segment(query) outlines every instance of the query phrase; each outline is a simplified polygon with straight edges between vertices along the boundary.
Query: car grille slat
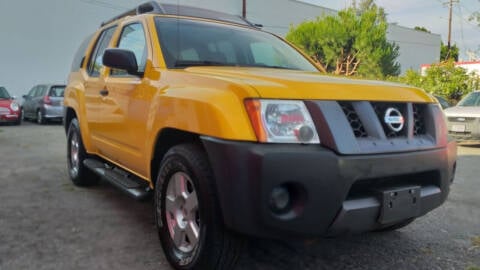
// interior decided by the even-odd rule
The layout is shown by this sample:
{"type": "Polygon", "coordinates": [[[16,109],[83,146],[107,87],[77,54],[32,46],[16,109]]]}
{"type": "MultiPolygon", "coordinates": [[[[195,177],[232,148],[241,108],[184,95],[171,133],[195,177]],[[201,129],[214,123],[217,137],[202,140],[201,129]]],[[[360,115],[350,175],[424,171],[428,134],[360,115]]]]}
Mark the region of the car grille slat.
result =
{"type": "Polygon", "coordinates": [[[355,135],[355,137],[368,137],[368,135],[361,120],[360,119],[353,106],[350,102],[340,102],[339,104],[341,107],[346,116],[355,135]]]}
{"type": "Polygon", "coordinates": [[[422,135],[426,134],[425,117],[425,105],[423,104],[413,104],[414,130],[413,131],[414,136],[422,135]]]}

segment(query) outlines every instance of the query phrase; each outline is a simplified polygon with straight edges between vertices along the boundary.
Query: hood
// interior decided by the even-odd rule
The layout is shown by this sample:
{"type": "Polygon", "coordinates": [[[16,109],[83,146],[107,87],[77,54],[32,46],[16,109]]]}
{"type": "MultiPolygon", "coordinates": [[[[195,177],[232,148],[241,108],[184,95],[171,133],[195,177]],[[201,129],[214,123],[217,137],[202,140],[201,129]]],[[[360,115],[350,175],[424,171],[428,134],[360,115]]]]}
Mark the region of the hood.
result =
{"type": "Polygon", "coordinates": [[[480,118],[480,107],[478,106],[454,106],[456,107],[451,107],[444,110],[445,115],[448,117],[473,117],[480,118]]]}
{"type": "Polygon", "coordinates": [[[6,107],[10,108],[10,104],[12,103],[12,100],[8,99],[0,99],[0,107],[6,107]]]}
{"type": "Polygon", "coordinates": [[[260,98],[291,99],[345,100],[395,101],[402,102],[436,102],[429,95],[422,90],[404,85],[378,81],[364,80],[355,80],[338,77],[321,75],[320,73],[288,70],[282,69],[260,68],[218,67],[189,67],[184,72],[193,73],[197,75],[210,77],[248,85],[256,90],[260,98]]]}

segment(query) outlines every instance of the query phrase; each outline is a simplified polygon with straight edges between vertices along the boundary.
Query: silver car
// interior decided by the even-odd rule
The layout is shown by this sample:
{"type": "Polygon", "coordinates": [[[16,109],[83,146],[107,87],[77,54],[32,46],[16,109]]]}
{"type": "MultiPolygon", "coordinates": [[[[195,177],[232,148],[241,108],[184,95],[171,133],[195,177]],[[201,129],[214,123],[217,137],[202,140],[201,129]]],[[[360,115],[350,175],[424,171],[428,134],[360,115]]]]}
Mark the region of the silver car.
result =
{"type": "Polygon", "coordinates": [[[444,111],[447,118],[449,135],[456,139],[459,143],[480,143],[480,92],[479,90],[470,93],[461,100],[456,106],[445,109],[444,111]]]}
{"type": "Polygon", "coordinates": [[[22,115],[25,120],[34,120],[41,125],[49,121],[62,121],[63,117],[63,100],[65,85],[47,84],[43,84],[41,85],[37,85],[32,88],[27,95],[23,95],[24,101],[22,105],[22,115]]]}

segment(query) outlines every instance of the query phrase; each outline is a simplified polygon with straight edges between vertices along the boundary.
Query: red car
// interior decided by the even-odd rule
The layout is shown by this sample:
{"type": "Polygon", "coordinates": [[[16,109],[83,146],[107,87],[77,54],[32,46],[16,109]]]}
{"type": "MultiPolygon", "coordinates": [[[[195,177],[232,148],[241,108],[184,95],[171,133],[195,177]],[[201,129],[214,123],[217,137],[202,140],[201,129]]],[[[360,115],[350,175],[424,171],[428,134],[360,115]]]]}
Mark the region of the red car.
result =
{"type": "Polygon", "coordinates": [[[21,118],[22,120],[20,105],[10,96],[8,92],[5,88],[0,86],[0,123],[12,123],[18,125],[21,123],[21,118]]]}

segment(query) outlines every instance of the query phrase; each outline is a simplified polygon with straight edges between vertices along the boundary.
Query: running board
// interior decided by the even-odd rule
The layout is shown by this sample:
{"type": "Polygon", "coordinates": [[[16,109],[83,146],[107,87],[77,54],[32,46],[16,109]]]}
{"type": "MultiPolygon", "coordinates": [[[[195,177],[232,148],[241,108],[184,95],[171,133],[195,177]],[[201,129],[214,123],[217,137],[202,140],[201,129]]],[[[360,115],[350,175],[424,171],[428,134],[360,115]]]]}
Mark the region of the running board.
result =
{"type": "Polygon", "coordinates": [[[105,180],[137,200],[142,200],[148,197],[151,190],[146,181],[139,178],[123,170],[118,168],[102,162],[96,159],[85,159],[83,162],[84,165],[105,180]]]}

